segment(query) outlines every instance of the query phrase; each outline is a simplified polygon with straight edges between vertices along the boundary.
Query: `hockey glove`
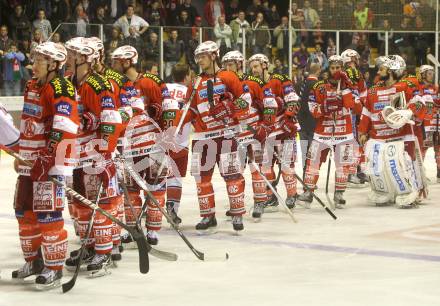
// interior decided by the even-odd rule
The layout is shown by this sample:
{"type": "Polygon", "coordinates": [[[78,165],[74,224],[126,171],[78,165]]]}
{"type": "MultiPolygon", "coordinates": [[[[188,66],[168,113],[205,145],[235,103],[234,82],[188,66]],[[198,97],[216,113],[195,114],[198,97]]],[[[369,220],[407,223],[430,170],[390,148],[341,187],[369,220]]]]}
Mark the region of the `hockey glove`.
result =
{"type": "Polygon", "coordinates": [[[260,124],[255,127],[255,129],[254,138],[262,144],[264,144],[265,141],[270,133],[270,128],[268,127],[264,124],[260,124]]]}
{"type": "Polygon", "coordinates": [[[53,154],[49,154],[45,149],[44,151],[40,152],[38,156],[34,162],[33,166],[30,170],[30,176],[33,182],[34,181],[47,181],[49,177],[48,174],[50,169],[54,166],[55,162],[55,157],[53,154]]]}
{"type": "Polygon", "coordinates": [[[82,117],[81,127],[80,127],[82,131],[89,131],[87,132],[96,131],[100,124],[100,120],[94,113],[90,112],[85,112],[82,117]]]}

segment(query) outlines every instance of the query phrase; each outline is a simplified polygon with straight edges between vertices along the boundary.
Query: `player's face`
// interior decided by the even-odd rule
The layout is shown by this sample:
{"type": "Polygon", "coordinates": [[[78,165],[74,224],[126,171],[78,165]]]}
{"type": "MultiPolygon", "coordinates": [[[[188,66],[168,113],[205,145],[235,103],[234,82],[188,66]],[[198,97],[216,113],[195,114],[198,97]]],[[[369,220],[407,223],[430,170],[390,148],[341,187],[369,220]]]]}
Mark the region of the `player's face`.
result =
{"type": "Polygon", "coordinates": [[[112,60],[111,63],[111,68],[120,73],[123,73],[123,66],[122,61],[118,60],[112,60]]]}
{"type": "Polygon", "coordinates": [[[46,77],[48,72],[49,63],[47,59],[44,56],[40,55],[36,55],[34,59],[34,62],[32,67],[34,76],[38,79],[41,79],[46,77]]]}
{"type": "Polygon", "coordinates": [[[224,68],[228,71],[237,72],[237,64],[235,62],[229,61],[224,64],[224,68]]]}
{"type": "Polygon", "coordinates": [[[69,50],[67,50],[67,60],[65,65],[66,67],[66,72],[75,73],[75,63],[77,56],[76,52],[69,50]]]}
{"type": "Polygon", "coordinates": [[[249,64],[250,68],[251,71],[253,76],[257,77],[262,78],[263,74],[263,69],[261,63],[257,61],[254,61],[249,64]]]}
{"type": "Polygon", "coordinates": [[[426,72],[425,73],[425,78],[427,82],[432,83],[434,82],[434,71],[430,70],[426,72]]]}
{"type": "Polygon", "coordinates": [[[377,73],[377,74],[381,80],[385,80],[388,79],[388,68],[386,68],[386,67],[382,65],[382,67],[381,65],[377,73]]]}
{"type": "Polygon", "coordinates": [[[206,54],[199,54],[195,59],[198,64],[202,70],[206,70],[210,68],[212,64],[212,63],[210,55],[205,53],[206,54]]]}
{"type": "Polygon", "coordinates": [[[343,69],[342,68],[341,64],[337,63],[334,63],[329,66],[330,75],[334,76],[333,75],[337,72],[339,72],[343,69]]]}

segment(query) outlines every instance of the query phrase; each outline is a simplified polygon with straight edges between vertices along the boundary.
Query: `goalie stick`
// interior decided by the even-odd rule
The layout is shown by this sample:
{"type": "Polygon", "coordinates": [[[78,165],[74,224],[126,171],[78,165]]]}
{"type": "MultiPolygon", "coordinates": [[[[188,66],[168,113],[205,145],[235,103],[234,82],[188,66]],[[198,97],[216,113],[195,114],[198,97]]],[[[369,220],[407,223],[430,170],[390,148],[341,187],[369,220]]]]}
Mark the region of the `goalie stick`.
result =
{"type": "MultiPolygon", "coordinates": [[[[141,232],[128,226],[94,203],[63,183],[54,178],[50,179],[57,185],[64,188],[66,192],[76,199],[81,202],[81,204],[95,210],[108,218],[129,232],[135,241],[138,247],[140,272],[144,274],[148,273],[149,269],[149,262],[148,253],[158,258],[171,261],[176,261],[177,255],[173,253],[158,250],[151,247],[148,243],[145,236],[141,230],[141,232]]],[[[33,167],[32,163],[26,160],[17,153],[0,144],[0,148],[10,155],[19,160],[23,164],[29,167],[33,167]]]]}
{"type": "MultiPolygon", "coordinates": [[[[94,208],[87,227],[86,236],[83,243],[82,244],[79,252],[79,256],[77,264],[75,268],[74,274],[70,280],[62,285],[62,289],[63,293],[65,293],[71,290],[74,286],[80,270],[81,265],[83,261],[83,255],[86,248],[87,242],[89,240],[90,236],[93,226],[94,218],[95,220],[96,211],[94,208]]],[[[103,183],[101,182],[99,187],[97,197],[96,195],[95,203],[98,204],[103,188],[103,183]]]]}
{"type": "MultiPolygon", "coordinates": [[[[209,255],[208,257],[202,252],[196,249],[186,237],[183,233],[174,222],[167,212],[165,210],[158,202],[154,196],[149,190],[147,185],[140,175],[135,171],[131,165],[124,161],[125,168],[138,185],[141,187],[153,203],[161,212],[165,217],[172,227],[178,234],[198,259],[203,261],[207,259],[215,259],[209,255]]],[[[222,259],[226,260],[230,257],[227,252],[226,255],[221,257],[222,259]]]]}

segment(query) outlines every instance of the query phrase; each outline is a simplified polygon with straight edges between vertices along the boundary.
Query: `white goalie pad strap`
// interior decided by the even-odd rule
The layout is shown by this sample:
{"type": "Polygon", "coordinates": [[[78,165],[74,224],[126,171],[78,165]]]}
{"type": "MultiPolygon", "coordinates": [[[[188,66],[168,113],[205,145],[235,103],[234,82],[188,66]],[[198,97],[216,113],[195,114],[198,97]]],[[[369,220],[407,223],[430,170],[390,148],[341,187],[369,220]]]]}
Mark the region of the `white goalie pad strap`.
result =
{"type": "Polygon", "coordinates": [[[411,180],[412,172],[411,161],[408,155],[404,150],[404,141],[396,141],[398,142],[386,143],[384,144],[383,151],[382,155],[384,159],[384,165],[386,174],[390,184],[392,187],[396,195],[401,195],[410,193],[414,191],[413,184],[412,186],[411,180]]]}
{"type": "Polygon", "coordinates": [[[413,113],[409,110],[407,109],[397,110],[389,105],[382,110],[382,116],[389,127],[393,128],[394,129],[398,129],[405,125],[406,124],[410,124],[414,125],[414,121],[411,120],[413,113]]]}

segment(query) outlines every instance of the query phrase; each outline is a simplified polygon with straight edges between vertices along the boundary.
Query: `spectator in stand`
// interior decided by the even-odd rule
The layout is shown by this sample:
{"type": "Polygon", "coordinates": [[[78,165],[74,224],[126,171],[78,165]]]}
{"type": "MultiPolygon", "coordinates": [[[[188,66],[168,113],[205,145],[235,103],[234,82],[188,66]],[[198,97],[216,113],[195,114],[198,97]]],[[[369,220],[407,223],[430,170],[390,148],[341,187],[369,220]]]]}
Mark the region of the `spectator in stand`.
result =
{"type": "Polygon", "coordinates": [[[292,25],[294,29],[300,29],[303,31],[300,31],[300,35],[297,35],[297,42],[294,44],[297,45],[301,43],[301,42],[306,40],[308,36],[308,32],[304,31],[306,29],[305,24],[304,12],[300,9],[298,9],[298,6],[296,2],[292,2],[292,25]]]}
{"type": "Polygon", "coordinates": [[[237,18],[231,21],[230,26],[232,30],[232,39],[233,45],[235,50],[239,50],[241,51],[243,47],[243,29],[245,32],[246,38],[250,39],[251,29],[250,25],[248,22],[245,18],[245,12],[242,10],[240,10],[237,18]]]}
{"type": "Polygon", "coordinates": [[[71,34],[74,36],[80,36],[85,37],[88,35],[87,30],[87,24],[89,23],[89,19],[85,12],[81,3],[80,3],[75,7],[75,12],[70,21],[76,24],[76,26],[73,33],[71,34]]]}
{"type": "Polygon", "coordinates": [[[113,27],[111,34],[111,38],[105,44],[106,60],[110,62],[111,56],[111,55],[115,49],[122,46],[123,44],[122,36],[121,32],[119,28],[113,27]]]}
{"type": "Polygon", "coordinates": [[[327,58],[329,58],[334,55],[336,55],[336,46],[334,41],[333,38],[329,38],[328,40],[327,49],[327,53],[326,51],[327,58]]]}
{"type": "Polygon", "coordinates": [[[129,36],[124,38],[123,43],[123,45],[129,45],[133,47],[137,50],[139,57],[139,62],[141,62],[143,53],[142,50],[142,41],[140,36],[138,35],[136,35],[136,31],[134,26],[130,26],[129,29],[129,36]]]}
{"type": "Polygon", "coordinates": [[[120,17],[113,25],[119,28],[120,28],[122,33],[125,37],[129,37],[130,35],[129,28],[132,27],[134,28],[134,34],[136,37],[141,35],[147,30],[149,25],[143,18],[139,16],[134,14],[134,6],[132,5],[128,5],[126,12],[126,14],[120,17]]]}
{"type": "MultiPolygon", "coordinates": [[[[283,16],[281,19],[281,24],[277,26],[274,30],[274,36],[276,40],[276,45],[278,52],[278,57],[283,63],[287,63],[288,61],[289,49],[289,35],[288,22],[289,20],[287,16],[283,16]]],[[[295,31],[292,31],[292,44],[294,44],[296,40],[297,36],[295,31]]]]}
{"type": "Polygon", "coordinates": [[[300,69],[302,69],[306,67],[309,56],[309,54],[306,47],[304,43],[301,43],[300,46],[299,50],[294,53],[293,56],[293,63],[300,69]]]}
{"type": "Polygon", "coordinates": [[[232,49],[232,30],[230,26],[225,22],[225,16],[220,16],[216,25],[214,28],[214,34],[216,41],[217,45],[219,46],[220,52],[220,57],[223,57],[224,54],[232,49]]]}
{"type": "Polygon", "coordinates": [[[252,23],[252,37],[251,42],[252,50],[253,54],[259,53],[263,53],[269,58],[271,58],[271,34],[267,24],[264,18],[263,13],[258,13],[256,19],[252,23]]]}
{"type": "Polygon", "coordinates": [[[315,46],[315,51],[311,53],[308,61],[310,63],[317,63],[321,66],[322,70],[326,70],[328,67],[328,62],[327,57],[322,50],[322,48],[321,44],[317,43],[315,46]]]}
{"type": "MultiPolygon", "coordinates": [[[[385,54],[385,50],[386,38],[385,31],[388,31],[388,42],[389,44],[393,44],[393,39],[394,35],[393,30],[390,23],[388,19],[384,19],[383,22],[382,26],[380,27],[383,32],[378,32],[377,35],[379,46],[378,51],[379,49],[379,54],[385,54]]],[[[389,48],[390,51],[393,48],[389,48]]]]}
{"type": "Polygon", "coordinates": [[[8,29],[6,25],[2,25],[0,28],[0,49],[1,55],[2,55],[9,50],[10,50],[11,44],[14,42],[9,38],[8,33],[8,29]]]}
{"type": "Polygon", "coordinates": [[[23,79],[25,82],[31,79],[32,73],[32,63],[30,53],[30,37],[28,33],[20,43],[19,46],[20,53],[21,52],[24,54],[25,58],[22,64],[23,69],[22,70],[23,75],[23,79]]]}
{"type": "Polygon", "coordinates": [[[92,11],[92,7],[89,0],[79,0],[77,4],[82,4],[84,11],[87,16],[89,16],[89,19],[91,19],[93,15],[96,12],[92,11]]]}
{"type": "MultiPolygon", "coordinates": [[[[427,0],[421,0],[419,1],[419,5],[416,9],[417,15],[417,17],[418,15],[423,23],[424,24],[420,26],[425,30],[434,30],[435,28],[435,22],[436,18],[435,13],[435,9],[428,4],[427,0]]],[[[417,19],[416,22],[417,24],[417,19]]]]}
{"type": "Polygon", "coordinates": [[[300,88],[304,82],[305,75],[304,77],[305,69],[306,68],[300,68],[294,65],[292,67],[292,81],[296,92],[300,92],[300,88]]]}
{"type": "Polygon", "coordinates": [[[261,3],[261,0],[253,0],[253,1],[252,5],[248,6],[246,10],[246,19],[249,22],[253,23],[255,20],[259,12],[264,12],[264,8],[261,3]]]}
{"type": "Polygon", "coordinates": [[[272,30],[273,29],[280,24],[281,20],[281,18],[278,12],[278,10],[276,4],[273,4],[267,12],[267,14],[269,22],[269,26],[272,30]]]}
{"type": "Polygon", "coordinates": [[[280,58],[276,58],[274,61],[274,66],[273,73],[280,74],[284,74],[282,75],[288,74],[288,67],[284,65],[280,58]]]}
{"type": "Polygon", "coordinates": [[[185,46],[186,46],[192,36],[192,30],[191,28],[193,24],[191,22],[189,18],[188,12],[186,10],[182,10],[181,12],[180,10],[180,15],[177,21],[177,25],[179,28],[178,30],[179,38],[184,42],[185,46]]]}
{"type": "Polygon", "coordinates": [[[376,6],[375,12],[376,12],[378,17],[375,22],[378,27],[382,26],[384,20],[386,19],[389,21],[391,28],[398,28],[400,24],[400,22],[399,18],[395,18],[394,15],[398,14],[399,16],[401,11],[403,11],[403,7],[400,1],[390,0],[379,0],[376,6]]]}
{"type": "Polygon", "coordinates": [[[370,49],[369,45],[368,44],[368,38],[367,34],[363,33],[360,38],[358,45],[356,49],[360,56],[360,70],[365,71],[369,69],[370,49]]]}
{"type": "Polygon", "coordinates": [[[341,13],[340,7],[338,5],[336,0],[329,0],[328,5],[324,6],[326,11],[324,14],[319,14],[322,22],[322,28],[325,29],[337,29],[340,27],[341,21],[344,17],[341,13]]]}
{"type": "Polygon", "coordinates": [[[61,44],[63,43],[61,39],[61,36],[59,32],[54,32],[56,33],[53,33],[51,40],[52,42],[57,43],[61,43],[61,44]]]}
{"type": "MultiPolygon", "coordinates": [[[[347,29],[351,29],[353,24],[353,19],[347,16],[353,16],[354,8],[355,10],[354,2],[351,0],[345,0],[345,2],[341,3],[339,7],[341,13],[341,17],[343,17],[339,20],[337,20],[338,24],[338,28],[347,29]]],[[[338,0],[338,2],[342,2],[342,0],[338,0]]]]}
{"type": "Polygon", "coordinates": [[[411,22],[409,23],[413,23],[417,13],[416,11],[416,7],[418,4],[419,3],[412,1],[414,0],[405,0],[405,4],[406,3],[403,7],[403,13],[404,17],[409,18],[411,22]]]}
{"type": "MultiPolygon", "coordinates": [[[[91,22],[92,24],[103,25],[104,37],[103,41],[106,41],[109,36],[111,35],[110,30],[111,32],[111,28],[108,25],[112,23],[112,19],[105,13],[105,8],[102,6],[98,6],[96,10],[95,17],[91,22]]],[[[91,32],[92,36],[100,37],[100,27],[96,26],[91,27],[91,32]]]]}
{"type": "Polygon", "coordinates": [[[13,40],[18,41],[23,41],[23,37],[29,33],[30,33],[31,29],[31,25],[29,20],[25,14],[24,14],[22,5],[17,5],[14,9],[14,14],[10,16],[9,20],[9,24],[11,28],[11,36],[13,40]]]}
{"type": "Polygon", "coordinates": [[[42,10],[44,11],[47,18],[51,18],[51,4],[52,0],[30,0],[26,1],[13,1],[16,2],[26,2],[26,4],[24,4],[25,10],[25,12],[30,20],[32,20],[37,16],[39,11],[42,10]]]}
{"type": "Polygon", "coordinates": [[[145,60],[149,61],[158,62],[160,61],[160,48],[158,36],[155,32],[151,32],[149,35],[148,41],[146,46],[144,49],[145,53],[145,60]]]}
{"type": "Polygon", "coordinates": [[[165,77],[168,81],[171,76],[173,66],[179,62],[185,50],[183,42],[179,39],[178,35],[178,31],[174,29],[175,30],[171,30],[170,35],[168,40],[164,42],[164,51],[165,73],[165,77]]]}
{"type": "Polygon", "coordinates": [[[43,42],[42,38],[42,34],[40,29],[35,29],[33,32],[32,40],[30,46],[31,53],[34,48],[43,42]]]}
{"type": "Polygon", "coordinates": [[[225,12],[226,22],[230,24],[231,22],[237,18],[241,10],[240,11],[239,5],[239,1],[237,0],[231,0],[229,4],[225,9],[225,12]]]}
{"type": "MultiPolygon", "coordinates": [[[[188,14],[188,16],[191,26],[194,25],[195,21],[195,18],[200,15],[199,14],[196,7],[192,5],[192,1],[190,0],[184,0],[182,4],[177,7],[177,11],[180,16],[180,13],[185,10],[188,14]]],[[[232,1],[237,1],[235,0],[234,0],[232,1]]]]}
{"type": "Polygon", "coordinates": [[[220,16],[225,15],[225,11],[224,4],[222,0],[208,0],[205,5],[204,10],[204,15],[207,22],[210,27],[214,27],[217,21],[220,16]]]}
{"type": "Polygon", "coordinates": [[[310,45],[312,45],[312,46],[317,44],[324,45],[326,40],[325,34],[327,33],[323,32],[322,33],[321,27],[322,23],[319,19],[316,23],[314,31],[311,34],[311,40],[310,45]]]}
{"type": "Polygon", "coordinates": [[[159,64],[156,62],[151,61],[147,61],[145,62],[145,66],[144,68],[146,73],[154,74],[155,75],[159,76],[159,64]]]}
{"type": "Polygon", "coordinates": [[[199,34],[200,28],[196,27],[192,27],[192,38],[189,42],[185,51],[186,62],[188,63],[193,71],[199,71],[197,63],[195,62],[194,53],[195,50],[199,44],[199,34]]]}
{"type": "Polygon", "coordinates": [[[107,9],[109,12],[110,17],[114,20],[118,19],[119,18],[125,13],[127,8],[125,0],[103,0],[107,2],[107,9]]]}
{"type": "Polygon", "coordinates": [[[305,0],[304,2],[303,13],[304,11],[305,25],[306,29],[312,29],[315,27],[316,23],[319,19],[319,16],[317,12],[314,8],[312,8],[309,0],[305,0]]]}
{"type": "Polygon", "coordinates": [[[372,10],[365,5],[365,0],[361,0],[357,2],[355,11],[353,13],[353,28],[359,30],[364,30],[369,29],[372,27],[373,19],[373,14],[372,10]]]}
{"type": "Polygon", "coordinates": [[[153,31],[158,34],[159,32],[159,27],[164,25],[163,20],[165,20],[166,12],[162,6],[160,1],[156,0],[146,9],[146,13],[145,15],[146,19],[149,24],[150,30],[148,31],[153,31]]]}
{"type": "Polygon", "coordinates": [[[52,31],[51,23],[46,18],[46,14],[44,10],[40,8],[37,15],[37,19],[33,21],[33,28],[36,29],[40,29],[42,36],[43,41],[46,41],[49,37],[51,35],[52,31]]]}
{"type": "Polygon", "coordinates": [[[53,0],[55,1],[51,1],[51,19],[50,17],[51,25],[55,28],[61,23],[67,22],[70,17],[70,7],[66,0],[53,0]]]}
{"type": "Polygon", "coordinates": [[[26,58],[22,52],[18,51],[15,42],[10,44],[10,48],[7,52],[2,52],[2,58],[3,66],[2,64],[3,72],[3,80],[4,92],[6,96],[21,96],[21,81],[23,76],[22,69],[22,64],[26,58]]]}

